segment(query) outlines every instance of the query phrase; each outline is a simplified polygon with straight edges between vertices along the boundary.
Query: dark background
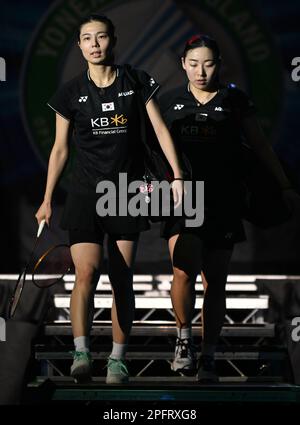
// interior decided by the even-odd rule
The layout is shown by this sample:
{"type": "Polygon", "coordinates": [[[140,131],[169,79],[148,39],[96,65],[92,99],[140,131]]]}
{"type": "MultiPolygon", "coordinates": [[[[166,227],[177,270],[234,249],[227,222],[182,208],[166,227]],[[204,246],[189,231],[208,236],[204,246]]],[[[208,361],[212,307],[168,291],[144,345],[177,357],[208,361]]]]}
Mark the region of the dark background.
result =
{"type": "MultiPolygon", "coordinates": [[[[17,272],[24,261],[31,246],[36,229],[35,212],[42,201],[46,178],[46,161],[41,156],[28,131],[24,117],[30,113],[30,105],[22,116],[25,92],[29,106],[31,93],[22,77],[26,71],[25,60],[34,50],[33,40],[37,38],[37,32],[51,11],[62,5],[69,7],[72,3],[89,12],[100,11],[112,17],[116,23],[119,42],[116,56],[148,71],[164,86],[170,81],[173,85],[177,81],[158,71],[158,64],[149,62],[149,56],[139,61],[134,54],[125,56],[130,50],[134,23],[136,28],[135,43],[138,44],[139,38],[144,46],[151,41],[149,25],[156,22],[156,15],[164,4],[173,8],[174,17],[179,10],[183,26],[187,16],[190,27],[179,35],[178,26],[173,28],[174,35],[178,32],[178,39],[172,44],[172,34],[168,34],[169,51],[179,58],[181,49],[189,33],[207,31],[207,21],[190,12],[217,5],[218,1],[126,1],[97,2],[63,1],[53,2],[44,0],[34,1],[2,1],[0,19],[1,26],[0,55],[6,62],[6,81],[0,81],[0,116],[1,157],[0,185],[1,205],[0,214],[1,256],[0,273],[17,272]],[[131,20],[126,20],[127,13],[131,20]],[[99,8],[100,3],[105,5],[99,8]]],[[[300,3],[294,0],[276,1],[272,0],[238,1],[228,0],[228,6],[239,3],[241,8],[249,9],[268,35],[277,65],[269,69],[270,79],[278,75],[273,91],[279,93],[278,104],[270,122],[264,122],[263,103],[257,105],[262,122],[280,159],[286,163],[294,176],[297,185],[300,181],[300,157],[299,122],[300,100],[299,93],[300,83],[292,80],[292,59],[300,55],[299,25],[300,21],[300,3]]],[[[248,241],[236,246],[230,272],[257,273],[281,273],[298,274],[300,270],[299,256],[300,252],[300,225],[299,211],[290,222],[271,230],[263,231],[246,224],[248,241]]],[[[136,273],[152,272],[159,273],[170,271],[166,242],[160,239],[158,225],[154,225],[152,230],[142,235],[137,258],[136,273]]],[[[259,89],[261,98],[270,96],[269,90],[263,91],[268,82],[265,73],[260,75],[257,69],[255,80],[245,64],[237,76],[234,65],[234,54],[229,47],[227,51],[223,51],[225,80],[239,83],[251,95],[259,89]]],[[[57,228],[65,195],[63,183],[55,193],[53,221],[45,244],[66,240],[66,234],[57,228]]],[[[38,86],[32,102],[40,95],[41,108],[47,109],[45,92],[51,94],[53,89],[48,79],[46,64],[41,63],[37,70],[38,86]]],[[[67,66],[62,60],[58,61],[55,77],[58,84],[81,71],[82,63],[77,52],[79,64],[63,75],[61,70],[67,66]]],[[[218,24],[230,40],[230,45],[240,46],[238,37],[221,20],[218,24]]],[[[167,51],[162,38],[153,55],[163,59],[167,51]]],[[[76,39],[71,37],[64,45],[70,50],[76,39]]],[[[159,33],[172,15],[156,26],[159,33]]],[[[181,83],[185,75],[180,73],[178,61],[176,71],[181,83]]],[[[53,128],[54,117],[50,115],[50,124],[53,128]]],[[[166,67],[171,77],[173,69],[166,67]]],[[[156,36],[156,29],[152,30],[152,37],[156,36]]],[[[220,42],[220,34],[216,38],[220,42]]]]}

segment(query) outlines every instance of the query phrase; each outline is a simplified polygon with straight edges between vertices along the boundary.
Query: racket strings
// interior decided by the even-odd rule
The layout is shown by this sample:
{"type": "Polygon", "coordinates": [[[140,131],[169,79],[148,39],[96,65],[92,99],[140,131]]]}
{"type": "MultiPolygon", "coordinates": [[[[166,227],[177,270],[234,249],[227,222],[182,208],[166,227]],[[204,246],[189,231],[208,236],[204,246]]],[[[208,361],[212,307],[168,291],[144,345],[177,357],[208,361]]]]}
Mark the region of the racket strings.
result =
{"type": "Polygon", "coordinates": [[[61,244],[50,248],[38,259],[35,265],[33,270],[32,277],[33,283],[37,286],[42,288],[51,286],[58,282],[62,280],[64,276],[72,270],[72,260],[69,246],[61,244]]]}
{"type": "Polygon", "coordinates": [[[18,278],[10,301],[9,310],[9,316],[11,319],[14,315],[17,307],[20,301],[23,290],[25,286],[26,281],[26,277],[30,269],[32,270],[34,256],[37,248],[39,244],[39,237],[36,237],[34,245],[30,253],[28,258],[29,258],[25,266],[21,272],[18,278]]]}
{"type": "Polygon", "coordinates": [[[65,274],[71,270],[72,266],[72,260],[69,246],[64,244],[56,245],[50,248],[40,256],[38,255],[37,250],[40,240],[40,238],[46,223],[45,219],[40,222],[36,237],[35,242],[28,258],[29,258],[24,268],[18,278],[10,301],[9,310],[9,317],[13,316],[20,301],[21,297],[26,281],[26,277],[30,272],[32,281],[35,285],[41,288],[46,288],[62,280],[65,274]]]}
{"type": "Polygon", "coordinates": [[[37,238],[33,248],[29,255],[29,259],[19,276],[17,281],[10,301],[9,310],[9,317],[12,318],[20,302],[23,290],[25,286],[26,280],[31,280],[38,288],[47,288],[62,281],[64,277],[67,273],[74,273],[74,268],[71,256],[70,248],[68,245],[62,244],[53,246],[46,250],[42,255],[38,254],[39,237],[37,238]]]}

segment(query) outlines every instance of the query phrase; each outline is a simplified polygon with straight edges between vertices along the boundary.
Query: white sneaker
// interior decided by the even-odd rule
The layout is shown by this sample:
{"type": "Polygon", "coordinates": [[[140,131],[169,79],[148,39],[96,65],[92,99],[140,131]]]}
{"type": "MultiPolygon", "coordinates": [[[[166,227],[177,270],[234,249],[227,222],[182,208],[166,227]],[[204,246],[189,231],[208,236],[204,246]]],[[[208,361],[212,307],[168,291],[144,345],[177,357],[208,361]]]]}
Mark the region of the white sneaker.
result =
{"type": "Polygon", "coordinates": [[[92,360],[91,356],[89,352],[82,352],[74,351],[73,353],[72,351],[73,357],[73,363],[71,367],[70,375],[73,377],[75,382],[78,383],[82,383],[87,382],[91,380],[92,360]]]}
{"type": "Polygon", "coordinates": [[[127,368],[126,363],[123,359],[118,359],[110,358],[109,356],[107,366],[107,370],[106,383],[109,384],[127,384],[129,381],[129,373],[127,368]]]}
{"type": "Polygon", "coordinates": [[[178,372],[190,372],[195,371],[195,366],[196,360],[195,356],[194,347],[190,338],[183,339],[177,338],[176,340],[175,355],[174,359],[171,365],[171,370],[178,372]]]}

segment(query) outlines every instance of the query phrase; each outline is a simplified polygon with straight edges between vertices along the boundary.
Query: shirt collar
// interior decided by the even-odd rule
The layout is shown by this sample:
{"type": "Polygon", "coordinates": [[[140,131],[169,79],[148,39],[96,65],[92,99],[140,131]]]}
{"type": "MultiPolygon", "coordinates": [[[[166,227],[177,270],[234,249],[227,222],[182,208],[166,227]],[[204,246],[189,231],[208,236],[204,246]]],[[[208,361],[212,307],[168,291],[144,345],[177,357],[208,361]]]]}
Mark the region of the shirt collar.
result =
{"type": "MultiPolygon", "coordinates": [[[[89,81],[93,82],[90,76],[90,72],[88,68],[87,71],[87,76],[89,81]]],[[[116,66],[116,79],[119,75],[119,68],[120,67],[116,66]]]]}

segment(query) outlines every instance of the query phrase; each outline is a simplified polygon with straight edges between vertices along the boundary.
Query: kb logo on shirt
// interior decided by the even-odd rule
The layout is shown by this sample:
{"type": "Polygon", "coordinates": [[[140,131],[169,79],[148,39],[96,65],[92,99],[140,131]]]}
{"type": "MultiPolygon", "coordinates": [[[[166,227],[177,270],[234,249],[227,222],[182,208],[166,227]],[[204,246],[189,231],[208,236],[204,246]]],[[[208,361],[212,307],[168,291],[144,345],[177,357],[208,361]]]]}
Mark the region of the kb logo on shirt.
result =
{"type": "Polygon", "coordinates": [[[91,123],[92,127],[93,135],[108,134],[125,133],[127,132],[127,126],[125,125],[128,121],[126,117],[122,114],[118,115],[118,114],[113,115],[115,116],[107,117],[100,117],[95,119],[91,119],[91,123]]]}
{"type": "Polygon", "coordinates": [[[122,113],[121,115],[115,114],[114,116],[110,117],[110,119],[109,121],[109,117],[100,117],[95,119],[91,119],[91,123],[93,128],[97,127],[98,128],[103,127],[107,127],[111,124],[113,124],[118,127],[119,125],[123,125],[127,123],[127,119],[122,113]]]}

